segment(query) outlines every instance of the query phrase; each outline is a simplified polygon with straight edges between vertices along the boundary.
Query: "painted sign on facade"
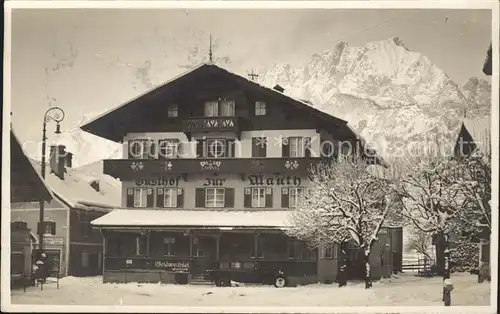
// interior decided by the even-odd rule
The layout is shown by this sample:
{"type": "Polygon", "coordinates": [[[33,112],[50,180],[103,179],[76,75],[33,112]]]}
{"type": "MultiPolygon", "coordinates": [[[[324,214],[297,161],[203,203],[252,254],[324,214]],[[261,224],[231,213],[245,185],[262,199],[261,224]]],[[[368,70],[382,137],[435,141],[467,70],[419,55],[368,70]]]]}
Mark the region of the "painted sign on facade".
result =
{"type": "Polygon", "coordinates": [[[249,175],[248,178],[250,185],[284,185],[289,186],[291,185],[300,186],[302,181],[300,177],[296,176],[290,177],[292,176],[275,176],[253,175],[249,175]]]}
{"type": "Polygon", "coordinates": [[[180,177],[176,177],[170,178],[166,177],[156,178],[158,179],[145,180],[141,179],[135,180],[135,185],[138,186],[178,186],[180,181],[180,177]]]}

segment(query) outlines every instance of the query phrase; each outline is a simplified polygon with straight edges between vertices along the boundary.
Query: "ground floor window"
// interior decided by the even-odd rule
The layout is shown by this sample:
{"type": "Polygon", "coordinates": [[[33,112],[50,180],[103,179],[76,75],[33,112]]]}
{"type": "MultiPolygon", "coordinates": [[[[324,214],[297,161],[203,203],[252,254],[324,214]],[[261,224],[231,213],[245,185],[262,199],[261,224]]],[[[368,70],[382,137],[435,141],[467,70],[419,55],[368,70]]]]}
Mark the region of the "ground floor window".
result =
{"type": "Polygon", "coordinates": [[[163,249],[164,247],[164,255],[167,256],[175,256],[174,248],[175,242],[175,238],[173,237],[166,237],[163,239],[164,244],[163,249]]]}

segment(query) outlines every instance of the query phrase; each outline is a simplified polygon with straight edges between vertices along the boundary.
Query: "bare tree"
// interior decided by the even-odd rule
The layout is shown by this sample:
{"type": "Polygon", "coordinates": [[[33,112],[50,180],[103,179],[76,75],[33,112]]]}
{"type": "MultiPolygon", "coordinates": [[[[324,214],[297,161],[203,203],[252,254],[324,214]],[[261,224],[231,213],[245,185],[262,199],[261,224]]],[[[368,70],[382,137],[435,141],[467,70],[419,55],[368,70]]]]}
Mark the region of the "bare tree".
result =
{"type": "Polygon", "coordinates": [[[491,155],[476,152],[467,158],[461,159],[459,163],[459,176],[457,176],[457,183],[459,188],[463,194],[464,198],[468,200],[469,206],[467,210],[460,213],[460,219],[465,228],[474,234],[486,232],[491,234],[491,155]]]}
{"type": "Polygon", "coordinates": [[[413,233],[409,238],[408,243],[406,249],[413,250],[422,255],[429,260],[433,259],[430,254],[431,243],[432,241],[432,236],[430,233],[414,228],[415,229],[413,233]]]}
{"type": "Polygon", "coordinates": [[[352,239],[364,252],[365,276],[365,289],[372,287],[369,259],[372,247],[376,243],[379,232],[382,227],[389,219],[393,203],[388,195],[391,188],[388,180],[375,176],[367,171],[366,160],[346,158],[339,162],[329,164],[323,163],[312,169],[310,173],[311,184],[309,189],[300,200],[298,206],[290,215],[291,227],[288,232],[291,236],[316,244],[337,242],[342,245],[347,241],[352,239]]]}
{"type": "MultiPolygon", "coordinates": [[[[450,279],[450,257],[449,236],[458,224],[459,218],[468,208],[470,201],[464,196],[458,183],[461,172],[458,161],[440,157],[420,159],[415,165],[412,173],[399,179],[396,190],[400,201],[403,216],[409,220],[420,231],[436,236],[437,255],[439,255],[438,248],[442,246],[444,263],[442,271],[443,280],[450,279]]],[[[449,291],[443,288],[443,300],[449,306],[449,291]]]]}

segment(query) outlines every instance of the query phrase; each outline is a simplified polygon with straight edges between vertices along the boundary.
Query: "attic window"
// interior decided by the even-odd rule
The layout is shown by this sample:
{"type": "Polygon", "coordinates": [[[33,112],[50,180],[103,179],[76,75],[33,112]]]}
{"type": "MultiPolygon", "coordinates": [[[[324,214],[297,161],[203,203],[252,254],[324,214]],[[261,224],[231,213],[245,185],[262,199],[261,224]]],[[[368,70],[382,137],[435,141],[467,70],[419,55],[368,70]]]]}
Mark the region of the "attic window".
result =
{"type": "Polygon", "coordinates": [[[173,104],[169,106],[168,109],[167,113],[168,117],[177,117],[178,115],[178,108],[177,104],[173,104]]]}
{"type": "Polygon", "coordinates": [[[98,180],[95,180],[90,182],[90,186],[96,191],[98,192],[100,191],[99,182],[98,180]]]}
{"type": "Polygon", "coordinates": [[[266,106],[266,102],[262,101],[256,101],[255,106],[255,115],[257,116],[261,116],[266,115],[267,108],[266,106]]]}

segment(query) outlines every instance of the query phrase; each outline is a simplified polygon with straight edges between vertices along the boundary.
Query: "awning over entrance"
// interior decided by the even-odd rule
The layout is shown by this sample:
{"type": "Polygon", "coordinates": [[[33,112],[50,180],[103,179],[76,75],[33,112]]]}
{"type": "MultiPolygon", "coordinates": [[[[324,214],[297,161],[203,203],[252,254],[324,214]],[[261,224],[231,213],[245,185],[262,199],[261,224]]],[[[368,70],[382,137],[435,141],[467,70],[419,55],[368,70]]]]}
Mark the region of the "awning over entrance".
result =
{"type": "Polygon", "coordinates": [[[286,228],[287,217],[290,211],[245,211],[233,210],[227,211],[195,210],[165,210],[117,209],[91,222],[92,225],[102,227],[197,227],[209,227],[225,229],[232,228],[268,228],[281,229],[286,228]]]}

